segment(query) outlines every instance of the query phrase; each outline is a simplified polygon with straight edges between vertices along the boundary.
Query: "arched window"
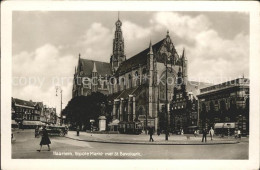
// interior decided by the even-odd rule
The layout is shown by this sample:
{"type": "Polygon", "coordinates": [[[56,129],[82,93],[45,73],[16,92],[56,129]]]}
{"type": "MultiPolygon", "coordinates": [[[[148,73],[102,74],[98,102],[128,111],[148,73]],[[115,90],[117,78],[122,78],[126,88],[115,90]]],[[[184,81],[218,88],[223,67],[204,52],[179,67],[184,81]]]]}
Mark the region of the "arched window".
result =
{"type": "Polygon", "coordinates": [[[107,89],[107,81],[104,81],[103,84],[103,89],[107,89]]]}
{"type": "Polygon", "coordinates": [[[117,80],[116,87],[117,85],[117,92],[121,91],[120,90],[119,78],[115,79],[117,80]]]}
{"type": "Polygon", "coordinates": [[[136,71],[135,74],[135,78],[134,78],[136,86],[139,86],[140,84],[140,77],[138,71],[136,71]]]}
{"type": "Polygon", "coordinates": [[[132,77],[130,73],[128,76],[129,89],[130,88],[132,88],[132,77]]]}
{"type": "Polygon", "coordinates": [[[142,73],[142,84],[146,83],[148,79],[147,74],[146,68],[143,68],[142,73]]]}
{"type": "Polygon", "coordinates": [[[109,84],[111,88],[111,93],[114,93],[114,78],[112,76],[109,80],[109,84]]]}
{"type": "Polygon", "coordinates": [[[98,89],[102,88],[101,87],[101,80],[99,78],[98,83],[98,89]]]}
{"type": "Polygon", "coordinates": [[[123,77],[122,76],[120,80],[122,80],[120,82],[122,91],[123,89],[124,91],[126,87],[125,84],[125,78],[123,77]]]}

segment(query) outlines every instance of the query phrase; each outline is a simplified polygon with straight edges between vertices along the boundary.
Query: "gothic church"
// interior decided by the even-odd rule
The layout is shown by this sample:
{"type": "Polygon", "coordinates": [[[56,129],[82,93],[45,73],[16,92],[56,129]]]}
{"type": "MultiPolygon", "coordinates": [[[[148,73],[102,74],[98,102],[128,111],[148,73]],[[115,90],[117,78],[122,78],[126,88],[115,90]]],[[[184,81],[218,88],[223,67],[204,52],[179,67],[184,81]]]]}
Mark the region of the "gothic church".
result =
{"type": "MultiPolygon", "coordinates": [[[[156,131],[159,127],[159,118],[162,107],[168,100],[168,107],[170,107],[170,103],[174,95],[174,88],[176,84],[176,80],[180,77],[183,81],[182,82],[185,86],[184,90],[190,90],[189,94],[192,94],[191,89],[196,91],[194,87],[185,87],[191,85],[188,82],[188,62],[184,48],[181,55],[178,54],[171,39],[168,30],[165,38],[154,44],[150,43],[147,48],[126,60],[124,49],[124,41],[122,29],[122,22],[118,19],[115,24],[116,28],[113,41],[113,52],[109,63],[90,60],[79,57],[77,66],[75,69],[74,80],[72,92],[72,96],[88,95],[92,92],[98,91],[104,94],[108,95],[109,100],[113,108],[111,114],[113,117],[113,122],[141,121],[145,127],[146,119],[148,127],[154,127],[156,131]],[[166,95],[166,75],[168,78],[167,91],[166,95]]],[[[170,108],[169,109],[168,119],[170,123],[170,108]]]]}

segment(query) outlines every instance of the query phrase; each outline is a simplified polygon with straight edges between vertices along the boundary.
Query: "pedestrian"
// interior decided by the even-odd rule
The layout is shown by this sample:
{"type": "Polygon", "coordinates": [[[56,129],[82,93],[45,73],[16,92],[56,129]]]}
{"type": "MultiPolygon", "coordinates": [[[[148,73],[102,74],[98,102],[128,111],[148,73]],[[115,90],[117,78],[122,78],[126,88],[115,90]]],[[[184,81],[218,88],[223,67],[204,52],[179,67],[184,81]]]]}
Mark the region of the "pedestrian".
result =
{"type": "Polygon", "coordinates": [[[203,136],[202,138],[202,142],[204,142],[204,138],[206,143],[207,142],[206,135],[207,137],[207,132],[205,128],[204,128],[202,132],[203,136]]]}
{"type": "Polygon", "coordinates": [[[153,137],[152,139],[153,131],[153,130],[150,126],[149,131],[150,132],[148,132],[150,136],[149,142],[152,142],[150,141],[154,142],[153,137]]]}
{"type": "Polygon", "coordinates": [[[235,130],[234,133],[235,138],[237,138],[237,130],[235,130]]]}
{"type": "Polygon", "coordinates": [[[197,133],[197,134],[198,136],[200,132],[199,131],[198,129],[196,133],[197,133]]]}
{"type": "Polygon", "coordinates": [[[160,136],[160,129],[157,130],[157,135],[160,136]]]}
{"type": "Polygon", "coordinates": [[[194,135],[196,138],[197,134],[197,131],[195,129],[194,131],[194,135]]]}
{"type": "Polygon", "coordinates": [[[49,138],[48,133],[46,129],[46,126],[44,126],[42,130],[42,136],[40,144],[40,149],[36,151],[40,152],[42,148],[42,145],[47,145],[48,147],[48,151],[50,151],[50,145],[48,145],[52,143],[51,142],[49,138]]]}
{"type": "Polygon", "coordinates": [[[185,134],[184,133],[183,129],[181,129],[181,135],[185,134]]]}
{"type": "Polygon", "coordinates": [[[79,136],[79,126],[77,126],[77,136],[79,136]]]}
{"type": "Polygon", "coordinates": [[[214,130],[212,128],[212,126],[209,132],[211,139],[212,140],[213,140],[214,130]]]}
{"type": "Polygon", "coordinates": [[[241,138],[241,132],[239,128],[237,132],[237,136],[240,140],[241,138]]]}
{"type": "Polygon", "coordinates": [[[69,129],[67,125],[65,127],[65,134],[68,134],[68,131],[69,129]]]}

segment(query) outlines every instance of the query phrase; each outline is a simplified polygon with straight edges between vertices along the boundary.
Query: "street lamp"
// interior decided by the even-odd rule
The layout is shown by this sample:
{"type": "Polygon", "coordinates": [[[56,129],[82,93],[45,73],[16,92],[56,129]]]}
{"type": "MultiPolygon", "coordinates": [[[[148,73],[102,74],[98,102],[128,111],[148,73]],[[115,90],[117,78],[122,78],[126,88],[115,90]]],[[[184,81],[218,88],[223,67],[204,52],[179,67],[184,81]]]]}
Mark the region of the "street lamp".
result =
{"type": "MultiPolygon", "coordinates": [[[[56,86],[56,96],[58,96],[58,91],[60,91],[61,97],[61,105],[60,116],[62,120],[62,103],[63,105],[62,100],[62,94],[63,90],[62,90],[61,86],[56,86]]],[[[60,122],[60,126],[62,123],[63,122],[60,122]]]]}
{"type": "MultiPolygon", "coordinates": [[[[165,110],[165,127],[166,125],[165,132],[165,140],[168,140],[168,81],[167,83],[168,77],[168,62],[170,58],[170,63],[172,67],[173,62],[172,53],[173,52],[170,47],[171,47],[171,45],[168,41],[165,46],[166,46],[166,50],[163,54],[164,60],[165,58],[165,64],[164,62],[166,72],[165,75],[166,76],[165,83],[166,92],[164,93],[166,93],[165,110]]],[[[167,39],[169,36],[169,32],[167,32],[167,39]]],[[[169,71],[172,72],[172,69],[169,71]]]]}

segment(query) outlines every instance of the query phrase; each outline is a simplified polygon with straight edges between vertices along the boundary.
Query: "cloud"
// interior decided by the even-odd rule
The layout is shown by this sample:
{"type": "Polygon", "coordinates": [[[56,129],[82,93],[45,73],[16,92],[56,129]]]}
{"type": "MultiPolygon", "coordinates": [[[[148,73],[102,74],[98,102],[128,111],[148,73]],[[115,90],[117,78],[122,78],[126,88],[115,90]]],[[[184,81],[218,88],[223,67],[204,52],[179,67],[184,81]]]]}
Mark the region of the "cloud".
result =
{"type": "Polygon", "coordinates": [[[52,107],[56,105],[55,101],[60,100],[60,99],[55,98],[55,86],[60,85],[62,86],[63,92],[64,103],[67,103],[71,98],[71,91],[72,89],[71,78],[74,72],[74,66],[77,62],[77,57],[70,55],[62,55],[58,47],[51,44],[46,44],[30,52],[24,51],[14,56],[13,57],[13,65],[12,69],[13,73],[13,93],[14,97],[16,97],[27,100],[31,99],[35,101],[43,101],[51,104],[52,107]]]}
{"type": "Polygon", "coordinates": [[[112,49],[113,35],[111,31],[100,23],[92,23],[90,27],[85,33],[76,45],[82,50],[82,54],[83,58],[84,58],[101,61],[106,61],[108,62],[112,53],[112,49]]]}
{"type": "MultiPolygon", "coordinates": [[[[149,46],[150,38],[154,44],[165,37],[167,28],[170,32],[170,35],[179,54],[185,46],[188,61],[188,77],[194,79],[208,79],[217,83],[222,81],[218,78],[222,76],[236,78],[244,73],[247,77],[249,73],[249,36],[243,32],[239,33],[232,39],[223,37],[219,33],[213,26],[209,18],[205,15],[199,15],[193,16],[171,12],[158,12],[151,15],[149,24],[138,24],[132,21],[127,20],[123,20],[122,30],[125,43],[125,52],[128,58],[140,52],[149,46]]],[[[43,86],[39,88],[39,83],[35,85],[30,84],[26,86],[13,86],[13,97],[17,97],[27,100],[43,101],[46,103],[56,103],[58,111],[60,99],[55,96],[55,84],[52,84],[52,77],[69,77],[73,76],[74,68],[77,64],[78,58],[74,53],[81,53],[83,58],[108,62],[112,53],[112,48],[115,28],[111,29],[98,22],[92,22],[90,26],[77,41],[66,46],[62,45],[53,46],[53,43],[47,43],[33,50],[23,51],[13,56],[13,67],[12,69],[14,77],[37,77],[45,80],[43,86]]],[[[70,82],[63,84],[63,100],[65,105],[71,98],[72,83],[70,82]]]]}
{"type": "Polygon", "coordinates": [[[219,83],[223,80],[218,77],[231,78],[236,78],[244,73],[247,77],[249,70],[249,36],[242,33],[238,33],[233,39],[226,39],[225,37],[221,37],[218,33],[212,26],[211,22],[206,16],[202,15],[194,16],[195,17],[169,12],[161,12],[154,14],[153,18],[149,22],[154,25],[155,31],[159,32],[165,30],[165,28],[169,29],[170,33],[174,35],[174,42],[179,53],[184,46],[186,49],[186,53],[189,63],[188,76],[193,78],[200,79],[205,78],[210,80],[215,83],[219,83]]]}
{"type": "Polygon", "coordinates": [[[164,31],[167,29],[175,36],[177,36],[181,39],[185,39],[188,41],[194,42],[193,38],[197,35],[202,31],[207,30],[210,26],[211,25],[209,20],[203,15],[199,15],[195,17],[193,17],[186,15],[182,15],[177,13],[171,12],[159,12],[155,14],[154,14],[153,18],[150,21],[150,23],[155,26],[154,27],[157,32],[164,31]]]}
{"type": "Polygon", "coordinates": [[[132,22],[128,21],[123,21],[122,25],[123,35],[125,43],[125,49],[127,58],[128,58],[145,49],[149,47],[149,43],[152,31],[152,28],[150,27],[143,27],[132,22]]]}

